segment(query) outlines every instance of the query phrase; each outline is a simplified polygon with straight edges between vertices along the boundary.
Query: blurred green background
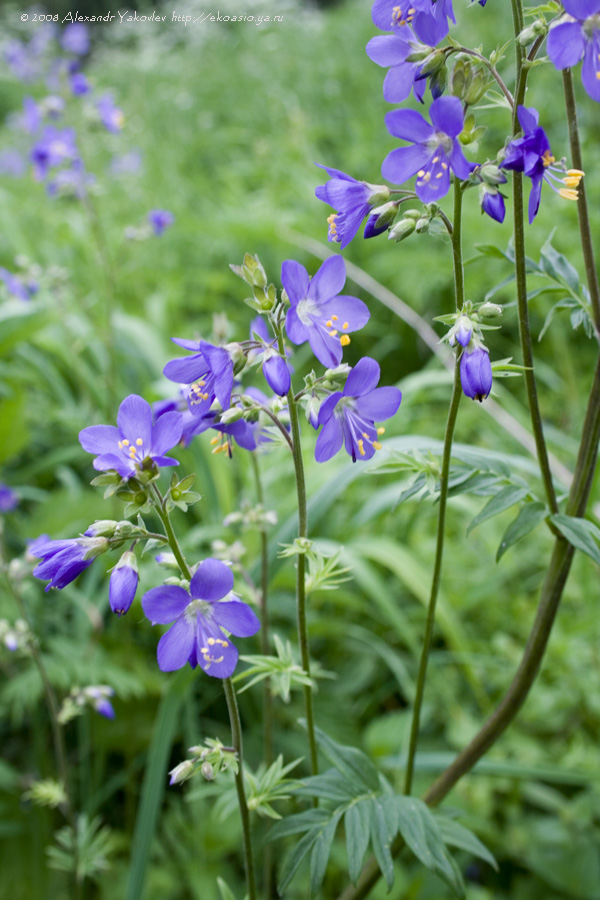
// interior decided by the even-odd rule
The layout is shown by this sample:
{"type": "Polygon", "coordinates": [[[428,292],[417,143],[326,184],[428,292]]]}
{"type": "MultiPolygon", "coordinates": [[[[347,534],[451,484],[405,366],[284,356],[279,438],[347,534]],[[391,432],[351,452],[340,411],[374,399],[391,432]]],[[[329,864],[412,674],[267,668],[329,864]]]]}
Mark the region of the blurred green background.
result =
{"type": "MultiPolygon", "coordinates": [[[[377,184],[382,160],[395,144],[384,128],[383,72],[366,58],[364,46],[374,33],[368,2],[319,6],[288,2],[215,4],[222,14],[282,15],[282,23],[172,23],[172,7],[147,6],[167,16],[167,22],[95,25],[85,70],[97,93],[110,90],[126,118],[120,135],[98,130],[71,99],[66,123],[76,127],[87,168],[96,176],[91,209],[75,200],[52,198],[30,177],[0,176],[0,266],[34,272],[41,290],[27,306],[5,295],[0,307],[0,479],[18,491],[22,502],[4,521],[4,560],[19,559],[30,537],[74,537],[97,518],[120,517],[119,506],[90,487],[91,460],[78,444],[77,432],[86,425],[113,421],[121,398],[139,392],[152,402],[171,395],[161,367],[176,354],[170,336],[245,339],[253,313],[243,302],[246,288],[227,267],[256,252],[276,285],[283,259],[296,258],[314,273],[326,248],[327,208],[314,197],[322,163],[377,184]],[[139,227],[152,207],[170,209],[176,222],[161,238],[125,241],[125,228],[139,227]],[[108,168],[113,155],[140,151],[141,170],[115,176],[108,168]]],[[[80,809],[114,829],[111,868],[86,887],[86,897],[213,900],[218,873],[243,896],[237,816],[218,822],[211,791],[196,785],[166,789],[166,770],[186,757],[186,748],[216,735],[228,742],[228,722],[218,682],[159,674],[154,657],[157,635],[143,618],[139,601],[124,620],[109,614],[104,556],[72,586],[48,594],[28,576],[21,585],[53,684],[61,697],[75,684],[109,684],[116,690],[114,722],[85,714],[66,728],[80,809]],[[144,840],[151,849],[144,892],[136,895],[131,873],[140,871],[144,840]],[[143,800],[158,811],[156,827],[143,800]]],[[[522,714],[478,772],[464,779],[449,798],[500,861],[499,875],[459,855],[471,900],[598,900],[600,896],[600,822],[598,766],[600,676],[597,572],[587,558],[577,558],[541,678],[522,714]]],[[[315,593],[310,610],[311,654],[336,678],[320,682],[315,715],[335,739],[363,747],[397,780],[418,660],[434,548],[436,507],[427,501],[395,505],[406,479],[364,471],[340,457],[321,467],[312,461],[313,435],[306,431],[311,535],[353,567],[353,579],[334,592],[315,593]]],[[[533,617],[552,537],[541,527],[495,564],[496,548],[515,510],[464,534],[487,498],[461,492],[450,504],[442,603],[427,692],[418,788],[467,742],[511,680],[533,617]]],[[[61,817],[21,799],[32,779],[53,776],[48,720],[38,675],[29,660],[0,649],[0,873],[0,895],[19,900],[69,896],[65,876],[45,866],[45,852],[61,817]]],[[[346,289],[368,302],[372,319],[344,354],[351,365],[368,353],[382,365],[382,382],[401,386],[404,403],[385,433],[390,447],[426,449],[443,436],[451,378],[410,327],[363,288],[349,282],[346,289]]],[[[258,535],[223,527],[224,516],[255,497],[251,466],[243,451],[212,456],[206,435],[179,453],[182,472],[195,472],[203,501],[176,520],[190,558],[210,555],[212,540],[245,541],[245,567],[257,577],[258,535]]],[[[596,349],[562,312],[534,350],[550,450],[571,470],[596,349]]],[[[356,238],[343,254],[429,321],[453,308],[451,252],[447,238],[415,235],[402,244],[356,238]]],[[[464,232],[467,296],[476,302],[511,272],[506,261],[477,254],[476,243],[507,247],[512,205],[503,226],[481,216],[475,191],[466,194],[464,232]]],[[[502,459],[541,495],[531,457],[508,428],[475,403],[463,402],[456,440],[502,459]]],[[[267,504],[280,519],[269,535],[272,554],[295,534],[291,461],[280,447],[259,457],[267,504]]],[[[528,253],[533,259],[556,227],[553,243],[582,273],[575,208],[544,187],[541,213],[527,233],[528,253]]],[[[464,45],[490,50],[511,37],[507,5],[492,1],[484,8],[456,0],[457,34],[464,45]]],[[[527,103],[539,109],[557,158],[568,154],[560,76],[547,64],[533,73],[527,103]]],[[[23,140],[10,121],[27,95],[39,100],[49,92],[43,83],[22,84],[4,67],[0,75],[1,151],[23,140]]],[[[294,569],[275,560],[271,592],[273,631],[294,640],[294,569]]],[[[305,753],[299,693],[288,706],[277,703],[276,750],[290,760],[305,753]]],[[[449,891],[410,862],[399,861],[392,898],[446,898],[449,891]]],[[[514,294],[509,283],[494,298],[507,306],[501,331],[489,333],[492,359],[519,356],[514,294]]],[[[247,762],[254,769],[261,759],[260,688],[241,695],[247,762]]],[[[494,158],[509,131],[508,112],[482,107],[476,120],[489,128],[471,159],[494,158]]],[[[528,420],[521,378],[495,382],[494,398],[523,426],[528,420]]],[[[597,143],[597,107],[582,93],[576,73],[585,160],[591,160],[597,143]]],[[[21,22],[22,8],[2,4],[2,34],[30,41],[34,25],[21,22]]],[[[345,849],[339,839],[322,896],[333,899],[345,884],[345,849]]],[[[554,298],[542,294],[531,302],[532,333],[537,339],[554,298]]],[[[600,181],[591,166],[586,181],[597,231],[600,181]]],[[[0,618],[17,616],[12,596],[0,586],[0,618]]],[[[158,584],[160,575],[144,556],[141,589],[158,584]]],[[[298,377],[314,364],[304,346],[293,355],[298,377]]],[[[207,13],[208,4],[192,2],[173,9],[183,15],[207,13]]],[[[307,895],[302,877],[285,894],[292,900],[307,895]]],[[[240,653],[259,652],[256,639],[239,643],[240,653]]],[[[500,70],[512,84],[511,49],[500,70]]],[[[68,5],[50,9],[64,18],[68,5]]]]}

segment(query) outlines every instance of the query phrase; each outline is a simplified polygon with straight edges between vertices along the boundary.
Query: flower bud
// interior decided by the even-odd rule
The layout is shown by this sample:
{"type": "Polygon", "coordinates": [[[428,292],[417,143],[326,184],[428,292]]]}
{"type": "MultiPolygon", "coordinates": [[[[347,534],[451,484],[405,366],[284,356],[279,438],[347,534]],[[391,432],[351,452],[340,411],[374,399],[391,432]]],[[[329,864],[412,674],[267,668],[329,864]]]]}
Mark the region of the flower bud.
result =
{"type": "Polygon", "coordinates": [[[390,189],[384,185],[379,185],[367,184],[372,189],[372,193],[369,195],[368,202],[370,206],[377,206],[381,204],[385,204],[389,199],[391,194],[390,189]]]}
{"type": "Polygon", "coordinates": [[[460,360],[460,373],[462,389],[465,395],[480,402],[489,395],[492,385],[492,369],[488,351],[482,347],[478,347],[471,352],[464,351],[460,360]]]}
{"type": "Polygon", "coordinates": [[[186,760],[182,762],[169,772],[170,778],[170,785],[179,784],[191,777],[194,771],[194,762],[190,760],[186,760]]]}
{"type": "Polygon", "coordinates": [[[486,73],[483,68],[480,67],[475,70],[471,84],[467,89],[464,96],[464,100],[467,105],[475,105],[484,95],[487,89],[488,83],[488,79],[486,73]]]}
{"type": "Polygon", "coordinates": [[[220,422],[223,424],[230,424],[234,422],[238,421],[243,417],[244,413],[241,408],[236,406],[229,409],[223,412],[220,418],[220,422]]]}
{"type": "Polygon", "coordinates": [[[93,524],[89,526],[85,533],[86,536],[95,537],[100,536],[110,538],[108,537],[113,537],[118,526],[118,522],[114,520],[96,520],[93,524]]]}
{"type": "Polygon", "coordinates": [[[291,376],[286,361],[279,354],[266,350],[264,356],[264,360],[262,368],[264,376],[271,389],[279,396],[286,396],[291,386],[291,376]]]}
{"type": "Polygon", "coordinates": [[[109,549],[110,543],[108,539],[104,537],[85,537],[78,540],[84,551],[83,560],[92,560],[109,549]]]}
{"type": "Polygon", "coordinates": [[[486,184],[494,186],[506,183],[507,180],[504,174],[498,166],[492,163],[487,163],[480,167],[477,173],[486,184]]]}
{"type": "Polygon", "coordinates": [[[201,767],[201,773],[205,780],[210,781],[214,780],[214,770],[212,765],[208,762],[204,762],[201,767]]]}
{"type": "Polygon", "coordinates": [[[113,612],[120,616],[126,613],[132,605],[137,590],[138,580],[138,569],[136,555],[131,551],[126,551],[112,571],[109,584],[109,596],[110,606],[113,612]]]}
{"type": "Polygon", "coordinates": [[[395,219],[398,213],[399,205],[399,201],[391,201],[372,210],[367,222],[364,233],[364,238],[370,238],[378,235],[388,229],[395,219]]]}
{"type": "Polygon", "coordinates": [[[543,19],[538,19],[522,30],[518,37],[518,41],[521,46],[527,46],[537,39],[536,38],[545,36],[548,30],[548,25],[543,19]]]}
{"type": "Polygon", "coordinates": [[[499,317],[503,315],[503,308],[501,305],[489,302],[485,302],[477,310],[479,315],[488,318],[495,318],[499,317]]]}
{"type": "Polygon", "coordinates": [[[415,230],[418,221],[421,221],[422,216],[416,222],[414,218],[403,218],[392,227],[388,236],[388,240],[393,240],[399,242],[410,236],[415,230]]]}

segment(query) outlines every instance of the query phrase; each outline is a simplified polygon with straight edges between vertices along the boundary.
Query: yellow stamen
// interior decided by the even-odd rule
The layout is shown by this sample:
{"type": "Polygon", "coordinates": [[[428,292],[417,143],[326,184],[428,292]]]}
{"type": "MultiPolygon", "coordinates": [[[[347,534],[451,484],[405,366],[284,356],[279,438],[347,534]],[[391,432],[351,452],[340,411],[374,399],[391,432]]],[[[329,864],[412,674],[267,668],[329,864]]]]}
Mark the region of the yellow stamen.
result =
{"type": "Polygon", "coordinates": [[[142,446],[143,442],[144,441],[140,438],[136,439],[136,445],[138,446],[142,446]]]}
{"type": "Polygon", "coordinates": [[[425,171],[421,169],[421,170],[418,171],[417,174],[418,177],[421,178],[425,175],[425,171]]]}
{"type": "Polygon", "coordinates": [[[563,183],[568,187],[577,187],[582,179],[578,176],[571,177],[566,177],[562,179],[563,183]]]}
{"type": "Polygon", "coordinates": [[[349,323],[348,322],[344,322],[342,327],[344,330],[348,328],[349,327],[349,323]]]}
{"type": "Polygon", "coordinates": [[[438,162],[439,162],[440,158],[439,156],[435,156],[432,160],[432,161],[434,164],[438,162]]]}
{"type": "Polygon", "coordinates": [[[326,323],[326,327],[331,328],[333,327],[333,323],[332,320],[327,320],[326,323]]]}
{"type": "Polygon", "coordinates": [[[380,435],[384,434],[386,429],[382,426],[377,428],[377,434],[380,435]]]}
{"type": "Polygon", "coordinates": [[[555,162],[555,158],[548,148],[541,157],[544,167],[547,167],[551,165],[555,162]]]}
{"type": "Polygon", "coordinates": [[[374,441],[372,445],[373,446],[375,450],[379,450],[382,448],[382,444],[380,442],[376,441],[374,441]]]}
{"type": "Polygon", "coordinates": [[[351,340],[349,336],[350,335],[344,334],[340,336],[340,342],[342,346],[346,346],[350,344],[351,340]]]}
{"type": "Polygon", "coordinates": [[[363,438],[364,438],[368,439],[369,435],[365,432],[362,433],[363,438]]]}
{"type": "Polygon", "coordinates": [[[129,441],[126,439],[124,439],[122,443],[124,447],[128,447],[129,445],[129,441]]]}
{"type": "Polygon", "coordinates": [[[335,329],[328,332],[329,336],[334,337],[336,337],[338,332],[335,329]]]}
{"type": "Polygon", "coordinates": [[[439,173],[435,176],[437,180],[443,176],[443,173],[441,172],[439,173]]]}
{"type": "Polygon", "coordinates": [[[364,449],[364,443],[362,439],[358,439],[357,443],[360,455],[365,455],[366,451],[364,449]]]}
{"type": "Polygon", "coordinates": [[[578,201],[578,191],[570,188],[563,188],[558,191],[559,195],[565,199],[569,200],[578,201]]]}
{"type": "Polygon", "coordinates": [[[214,445],[220,442],[222,437],[218,436],[217,437],[213,437],[210,442],[211,445],[214,445]]]}
{"type": "Polygon", "coordinates": [[[213,637],[209,637],[211,638],[208,638],[207,642],[209,646],[213,646],[216,642],[216,641],[213,637]]]}
{"type": "Polygon", "coordinates": [[[208,648],[204,647],[199,649],[202,654],[207,654],[208,652],[208,648]]]}
{"type": "Polygon", "coordinates": [[[442,162],[441,165],[444,170],[447,170],[448,168],[448,164],[444,162],[442,162]]]}
{"type": "Polygon", "coordinates": [[[572,177],[579,176],[580,178],[584,177],[585,173],[581,170],[577,169],[568,169],[566,175],[572,177]]]}
{"type": "Polygon", "coordinates": [[[334,322],[338,320],[338,316],[334,314],[334,315],[331,316],[332,321],[334,321],[334,322]]]}

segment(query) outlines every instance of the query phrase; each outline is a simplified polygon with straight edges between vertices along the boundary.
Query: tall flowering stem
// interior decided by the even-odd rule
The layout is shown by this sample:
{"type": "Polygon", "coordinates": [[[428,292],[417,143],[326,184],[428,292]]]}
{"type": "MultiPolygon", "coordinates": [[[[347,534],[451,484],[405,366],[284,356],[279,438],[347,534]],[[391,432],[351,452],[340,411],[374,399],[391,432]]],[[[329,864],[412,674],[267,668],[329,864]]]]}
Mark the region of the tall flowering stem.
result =
{"type": "MultiPolygon", "coordinates": [[[[419,666],[405,773],[404,792],[409,795],[412,789],[414,766],[419,734],[421,712],[424,695],[428,664],[435,622],[435,615],[442,568],[445,533],[445,523],[452,444],[462,391],[460,372],[460,357],[457,353],[454,370],[453,387],[445,432],[441,472],[435,557],[423,645],[419,666]]],[[[464,274],[462,256],[462,188],[459,180],[454,178],[454,220],[450,230],[452,242],[456,308],[461,309],[464,303],[464,274]]]]}
{"type": "MultiPolygon", "coordinates": [[[[532,343],[528,310],[523,193],[523,172],[513,171],[514,250],[515,254],[515,279],[521,349],[523,361],[525,385],[540,471],[548,504],[553,515],[558,512],[558,505],[549,462],[538,399],[533,357],[532,343]]],[[[513,24],[515,36],[517,80],[513,113],[513,135],[517,134],[520,128],[517,113],[525,98],[526,82],[529,69],[524,62],[524,51],[517,39],[523,25],[523,14],[521,0],[512,0],[513,24]]]]}
{"type": "MultiPolygon", "coordinates": [[[[269,652],[268,587],[269,583],[268,540],[265,527],[260,529],[261,553],[261,571],[260,594],[261,624],[261,653],[266,656],[269,652]]],[[[273,761],[272,708],[272,700],[270,678],[265,678],[263,692],[263,732],[265,765],[270,766],[273,761]]],[[[257,501],[264,509],[264,495],[259,464],[256,453],[251,451],[250,456],[255,482],[257,501]]]]}
{"type": "MultiPolygon", "coordinates": [[[[582,251],[591,303],[596,336],[600,340],[600,289],[594,255],[584,178],[578,186],[578,200],[577,204],[580,232],[582,251]]],[[[583,163],[579,136],[578,123],[572,72],[572,68],[565,68],[562,73],[563,77],[563,83],[571,152],[571,161],[573,168],[583,171],[583,163]]]]}
{"type": "MultiPolygon", "coordinates": [[[[298,538],[308,537],[308,527],[306,485],[302,453],[298,403],[294,395],[293,386],[290,386],[287,396],[292,436],[292,452],[296,481],[298,504],[298,538]]],[[[306,674],[310,677],[310,662],[306,610],[305,570],[306,564],[304,553],[298,553],[297,558],[297,579],[296,588],[298,637],[300,646],[302,667],[306,674]]],[[[313,708],[313,694],[311,685],[304,685],[305,711],[310,753],[312,775],[318,774],[318,761],[313,708]]],[[[286,356],[281,326],[277,330],[279,350],[281,355],[286,356]]]]}
{"type": "Polygon", "coordinates": [[[418,674],[405,773],[404,793],[410,795],[412,788],[415,757],[416,753],[428,663],[434,629],[436,606],[441,576],[445,533],[445,521],[448,493],[449,472],[453,437],[462,393],[460,374],[460,359],[457,353],[454,371],[453,390],[447,419],[444,443],[441,474],[435,558],[424,639],[418,674]]]}
{"type": "MultiPolygon", "coordinates": [[[[256,900],[256,890],[249,813],[244,784],[242,730],[236,696],[231,678],[224,678],[223,685],[229,714],[232,737],[232,743],[238,758],[238,770],[235,776],[237,794],[243,833],[244,856],[248,894],[248,900],[256,900]]],[[[155,508],[164,526],[170,547],[176,559],[184,578],[191,580],[192,574],[184,556],[172,526],[169,514],[160,491],[156,485],[152,483],[152,491],[155,501],[155,508]]]]}

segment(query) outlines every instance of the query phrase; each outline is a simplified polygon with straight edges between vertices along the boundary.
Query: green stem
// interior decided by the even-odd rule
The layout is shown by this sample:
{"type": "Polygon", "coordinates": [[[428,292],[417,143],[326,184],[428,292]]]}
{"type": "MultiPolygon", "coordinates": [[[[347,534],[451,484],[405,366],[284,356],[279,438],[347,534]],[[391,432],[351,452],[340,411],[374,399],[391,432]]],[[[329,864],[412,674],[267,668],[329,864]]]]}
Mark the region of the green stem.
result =
{"type": "Polygon", "coordinates": [[[166,508],[164,500],[160,491],[155,483],[151,483],[151,490],[156,501],[155,508],[164,526],[168,542],[175,557],[182,573],[186,579],[191,580],[192,575],[175,534],[171,523],[169,514],[166,508]]]}
{"type": "MultiPolygon", "coordinates": [[[[578,201],[577,206],[582,250],[593,315],[593,319],[597,338],[600,339],[600,289],[595,261],[584,179],[580,183],[578,187],[578,201]]],[[[571,160],[573,168],[583,171],[583,164],[578,127],[577,113],[572,73],[571,68],[565,68],[563,72],[563,84],[571,151],[571,160]]]]}
{"type": "Polygon", "coordinates": [[[441,576],[445,533],[445,524],[452,443],[462,391],[460,379],[460,360],[457,354],[454,372],[453,390],[447,420],[444,442],[440,487],[436,551],[423,646],[421,655],[417,681],[405,775],[404,793],[410,795],[412,788],[414,765],[419,733],[420,721],[428,663],[434,628],[436,606],[441,576]]]}
{"type": "MultiPolygon", "coordinates": [[[[298,538],[306,538],[308,533],[306,486],[302,452],[298,405],[294,396],[293,386],[290,386],[287,396],[292,436],[292,454],[295,472],[298,506],[298,538]]],[[[305,568],[306,562],[304,553],[298,553],[297,558],[297,580],[296,587],[298,636],[303,669],[310,678],[310,662],[308,634],[306,616],[305,568]]],[[[307,730],[309,742],[311,769],[313,775],[318,774],[318,761],[313,708],[313,693],[312,684],[303,686],[307,730]]],[[[281,325],[277,327],[278,346],[280,354],[285,358],[285,349],[281,325]]]]}
{"type": "MultiPolygon", "coordinates": [[[[293,390],[290,386],[288,397],[293,446],[292,452],[295,470],[298,502],[298,538],[308,537],[306,488],[301,446],[298,407],[294,398],[293,390]]],[[[305,672],[310,678],[310,664],[308,634],[306,616],[305,572],[306,558],[304,553],[298,553],[297,558],[297,623],[302,665],[305,672]]],[[[312,685],[304,685],[305,710],[310,752],[311,771],[314,776],[318,773],[318,763],[313,710],[313,692],[312,685]]]]}
{"type": "MultiPolygon", "coordinates": [[[[260,598],[261,620],[261,651],[264,656],[269,655],[269,626],[268,603],[269,570],[268,549],[268,541],[265,524],[260,530],[261,552],[261,581],[260,598]]],[[[273,761],[272,697],[270,679],[266,678],[263,684],[263,726],[264,756],[266,765],[270,766],[273,761]]],[[[250,456],[254,476],[257,501],[264,509],[264,495],[259,465],[256,453],[252,452],[250,456]]]]}
{"type": "Polygon", "coordinates": [[[464,273],[462,257],[462,205],[463,189],[460,180],[454,176],[454,204],[452,228],[451,232],[453,259],[453,265],[455,292],[455,303],[457,311],[461,310],[464,305],[465,300],[464,289],[464,273]]]}
{"type": "Polygon", "coordinates": [[[248,900],[256,900],[256,889],[251,837],[250,818],[247,804],[244,784],[242,731],[237,700],[231,678],[223,679],[223,685],[229,713],[232,736],[232,744],[236,751],[238,759],[238,770],[235,777],[243,834],[244,855],[248,896],[248,900]]]}
{"type": "MultiPolygon", "coordinates": [[[[235,777],[238,797],[238,802],[242,824],[244,845],[244,855],[248,893],[248,900],[256,900],[256,890],[249,818],[249,812],[246,800],[243,776],[243,752],[241,723],[236,697],[231,678],[223,679],[223,685],[228,708],[232,734],[232,742],[238,756],[239,766],[238,772],[235,777]]],[[[173,529],[164,500],[156,484],[152,483],[151,488],[156,501],[156,509],[166,531],[170,546],[176,558],[182,573],[186,579],[190,580],[192,576],[173,529]]]]}
{"type": "MultiPolygon", "coordinates": [[[[524,377],[530,415],[540,471],[549,508],[553,514],[558,513],[558,504],[549,462],[537,392],[528,308],[523,195],[523,173],[515,171],[513,175],[514,248],[515,254],[515,278],[521,350],[525,370],[524,377]]],[[[521,129],[517,117],[518,106],[524,103],[528,68],[522,64],[524,51],[516,40],[517,82],[513,120],[513,136],[521,129]]],[[[522,6],[519,0],[512,0],[514,30],[516,38],[523,26],[522,6]]]]}

